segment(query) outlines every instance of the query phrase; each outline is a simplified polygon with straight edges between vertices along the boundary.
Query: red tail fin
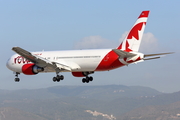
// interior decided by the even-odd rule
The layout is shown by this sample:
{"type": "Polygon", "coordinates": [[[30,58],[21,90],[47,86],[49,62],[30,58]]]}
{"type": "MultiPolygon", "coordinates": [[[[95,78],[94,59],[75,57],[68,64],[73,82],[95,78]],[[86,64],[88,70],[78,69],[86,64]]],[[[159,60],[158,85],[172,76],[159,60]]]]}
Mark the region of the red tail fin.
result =
{"type": "Polygon", "coordinates": [[[142,12],[135,23],[130,31],[127,35],[123,42],[120,45],[117,49],[120,49],[126,51],[126,52],[137,51],[139,50],[139,48],[141,41],[142,37],[145,27],[149,13],[149,11],[142,11],[142,12]]]}

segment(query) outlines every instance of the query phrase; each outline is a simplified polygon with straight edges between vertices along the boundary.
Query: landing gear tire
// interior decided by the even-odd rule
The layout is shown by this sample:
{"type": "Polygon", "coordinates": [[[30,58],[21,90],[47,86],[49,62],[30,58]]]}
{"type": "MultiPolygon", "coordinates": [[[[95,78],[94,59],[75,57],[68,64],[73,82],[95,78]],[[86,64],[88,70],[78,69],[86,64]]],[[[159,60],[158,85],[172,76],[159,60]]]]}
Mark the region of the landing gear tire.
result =
{"type": "Polygon", "coordinates": [[[15,78],[15,82],[19,82],[21,80],[19,78],[15,78]]]}
{"type": "Polygon", "coordinates": [[[82,81],[84,84],[86,82],[86,78],[83,78],[82,81]]]}
{"type": "Polygon", "coordinates": [[[59,75],[57,75],[56,80],[58,82],[60,82],[61,78],[59,75]]]}
{"type": "Polygon", "coordinates": [[[57,78],[55,77],[53,77],[53,81],[56,82],[57,80],[57,78]]]}
{"type": "Polygon", "coordinates": [[[57,82],[60,82],[60,79],[57,79],[57,82]]]}
{"type": "Polygon", "coordinates": [[[93,81],[93,77],[91,75],[89,78],[89,81],[93,81]]]}
{"type": "Polygon", "coordinates": [[[60,77],[60,80],[64,80],[64,76],[62,74],[60,77]]]}
{"type": "Polygon", "coordinates": [[[89,83],[89,81],[90,80],[86,79],[86,83],[89,83]]]}

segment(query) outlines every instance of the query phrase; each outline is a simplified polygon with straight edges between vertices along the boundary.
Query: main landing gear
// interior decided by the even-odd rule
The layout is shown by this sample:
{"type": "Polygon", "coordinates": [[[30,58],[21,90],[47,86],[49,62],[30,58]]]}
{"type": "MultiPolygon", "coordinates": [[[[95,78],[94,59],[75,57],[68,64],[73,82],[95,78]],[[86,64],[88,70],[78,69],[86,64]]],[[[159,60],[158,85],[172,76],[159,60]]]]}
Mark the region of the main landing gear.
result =
{"type": "Polygon", "coordinates": [[[89,76],[91,77],[86,76],[86,78],[83,78],[82,81],[84,83],[90,83],[88,82],[93,81],[93,77],[89,76]]]}
{"type": "Polygon", "coordinates": [[[53,81],[56,82],[61,82],[59,81],[64,79],[64,76],[63,75],[59,75],[60,71],[60,69],[58,68],[55,69],[56,71],[57,76],[55,77],[53,77],[53,81]]]}
{"type": "Polygon", "coordinates": [[[86,77],[82,79],[82,82],[85,83],[90,83],[88,82],[93,81],[93,77],[91,75],[90,77],[87,75],[92,74],[95,72],[93,71],[89,71],[91,72],[85,72],[81,73],[86,77]]]}
{"type": "Polygon", "coordinates": [[[58,75],[55,77],[53,77],[53,81],[56,82],[61,82],[59,81],[64,79],[64,76],[62,75],[58,75]]]}
{"type": "Polygon", "coordinates": [[[16,72],[16,76],[15,74],[16,78],[15,79],[14,78],[15,82],[19,82],[20,81],[20,77],[19,79],[18,76],[20,73],[16,72]]]}

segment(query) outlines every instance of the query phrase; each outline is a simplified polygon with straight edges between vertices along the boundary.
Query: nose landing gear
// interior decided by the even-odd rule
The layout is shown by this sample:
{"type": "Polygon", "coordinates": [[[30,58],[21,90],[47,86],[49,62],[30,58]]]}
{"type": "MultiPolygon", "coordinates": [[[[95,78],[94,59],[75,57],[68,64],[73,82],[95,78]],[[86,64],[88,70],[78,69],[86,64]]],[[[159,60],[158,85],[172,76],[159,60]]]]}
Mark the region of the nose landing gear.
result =
{"type": "Polygon", "coordinates": [[[16,78],[15,79],[14,78],[15,82],[19,82],[20,81],[20,77],[19,79],[18,76],[20,73],[16,72],[16,76],[15,74],[16,78]]]}

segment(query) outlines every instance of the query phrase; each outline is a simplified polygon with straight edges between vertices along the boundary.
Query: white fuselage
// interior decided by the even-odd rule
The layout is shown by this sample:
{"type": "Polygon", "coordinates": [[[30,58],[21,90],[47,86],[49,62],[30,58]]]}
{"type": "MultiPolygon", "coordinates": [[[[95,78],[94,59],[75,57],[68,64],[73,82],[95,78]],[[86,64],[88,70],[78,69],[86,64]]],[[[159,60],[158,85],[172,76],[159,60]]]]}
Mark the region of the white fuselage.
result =
{"type": "MultiPolygon", "coordinates": [[[[102,49],[96,50],[92,49],[94,50],[76,50],[58,51],[48,51],[36,52],[32,52],[32,54],[34,54],[43,58],[47,59],[47,60],[63,64],[63,65],[72,66],[72,68],[75,67],[71,70],[74,72],[75,71],[95,71],[102,61],[104,58],[104,61],[108,64],[109,59],[110,61],[110,56],[106,58],[105,57],[110,51],[111,53],[111,49],[102,49]]],[[[8,60],[7,65],[8,68],[13,71],[21,73],[22,71],[21,69],[24,64],[32,63],[29,61],[17,54],[15,54],[8,60]]],[[[54,72],[54,70],[49,68],[44,68],[46,69],[42,72],[54,72]]]]}

